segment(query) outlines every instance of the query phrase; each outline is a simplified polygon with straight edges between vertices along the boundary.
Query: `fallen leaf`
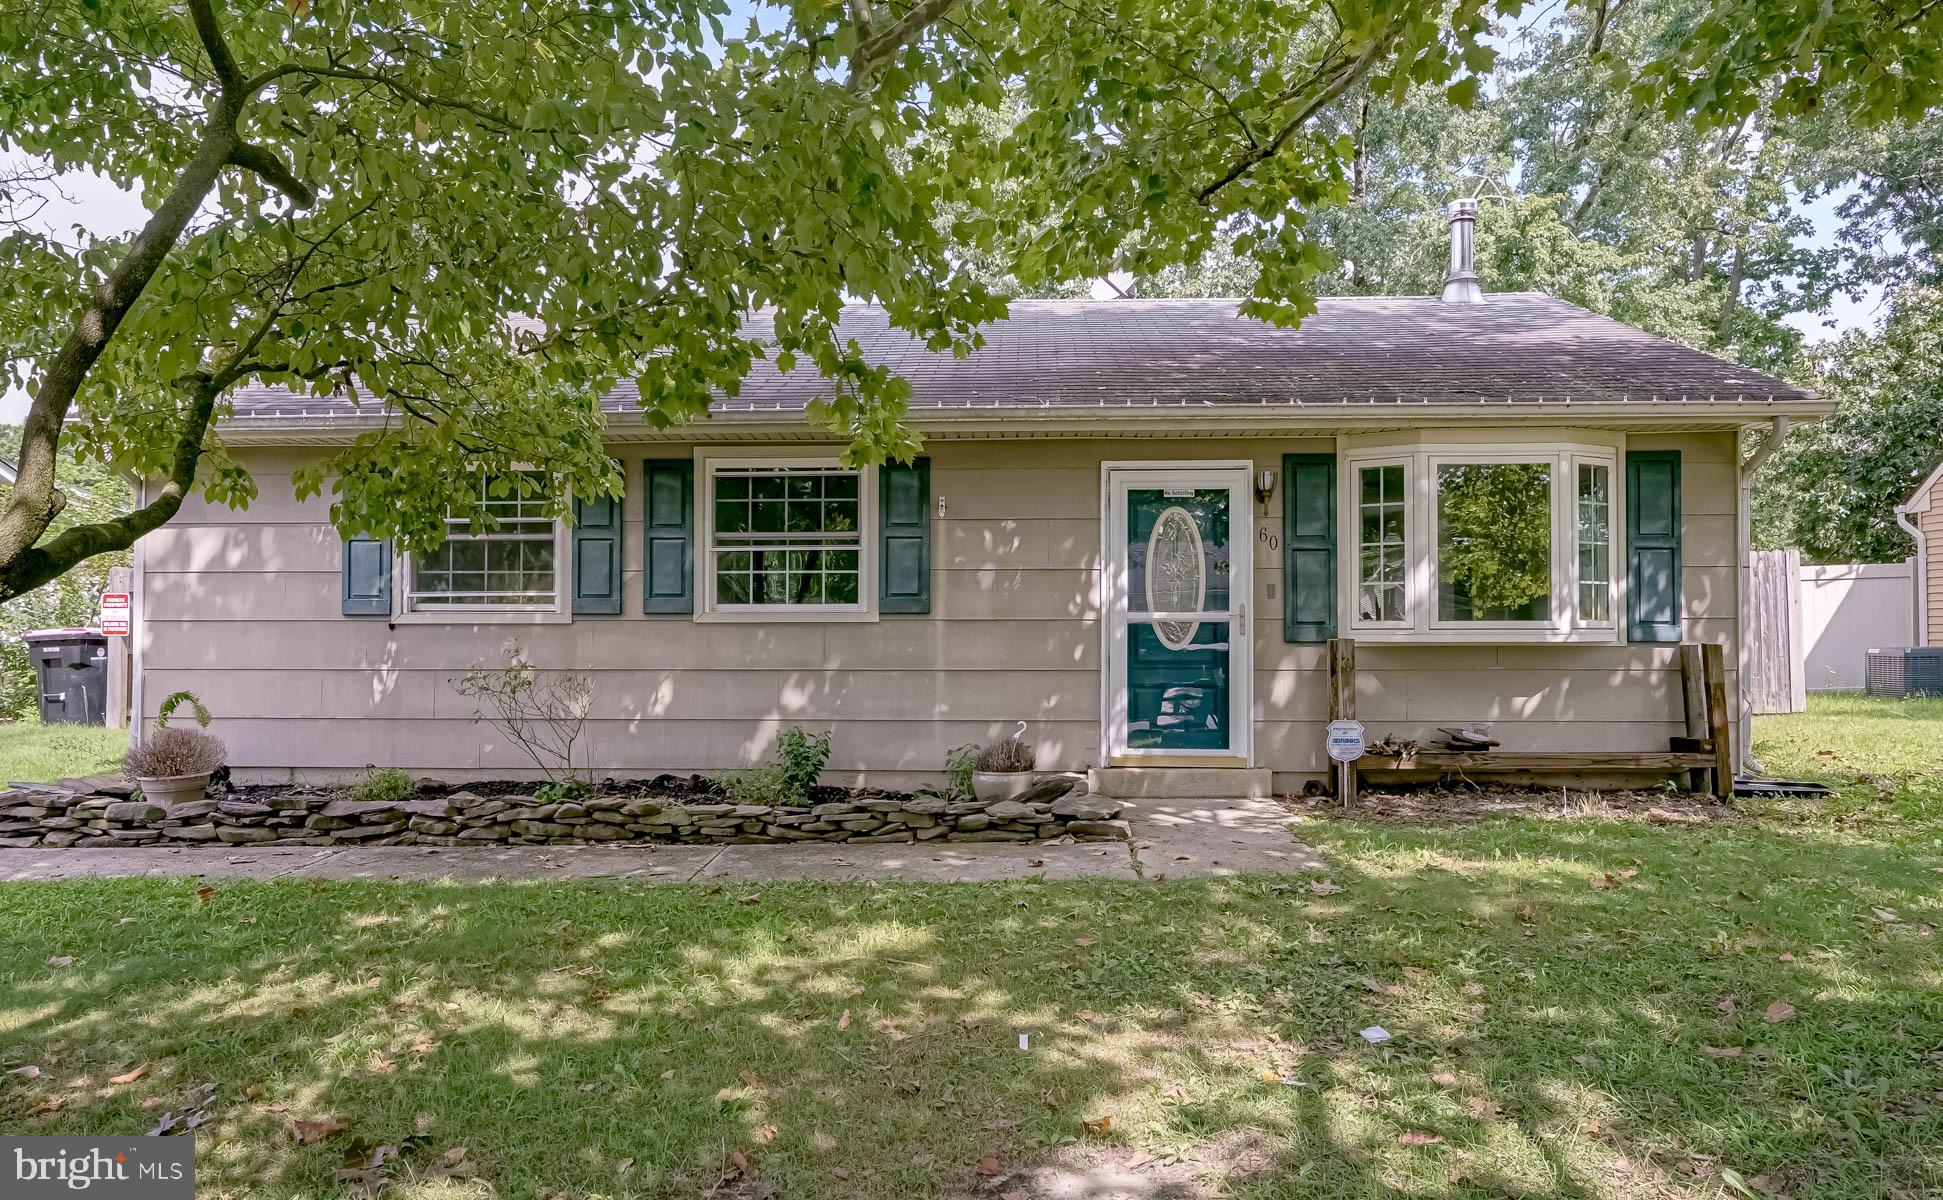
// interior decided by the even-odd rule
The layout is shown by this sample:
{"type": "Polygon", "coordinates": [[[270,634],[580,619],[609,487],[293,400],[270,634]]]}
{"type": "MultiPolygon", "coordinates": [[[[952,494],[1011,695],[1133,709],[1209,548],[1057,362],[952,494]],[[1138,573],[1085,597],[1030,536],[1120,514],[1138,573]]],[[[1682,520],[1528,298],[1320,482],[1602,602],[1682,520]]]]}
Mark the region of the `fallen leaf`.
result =
{"type": "Polygon", "coordinates": [[[1075,1012],[1075,1017],[1079,1020],[1085,1022],[1091,1022],[1095,1020],[1098,1015],[1089,1009],[1082,1009],[1075,1012]]]}
{"type": "Polygon", "coordinates": [[[851,1022],[851,1011],[847,1006],[843,1010],[836,1024],[837,1030],[844,1030],[848,1028],[851,1022]]]}
{"type": "Polygon", "coordinates": [[[1447,1072],[1438,1072],[1431,1076],[1432,1081],[1445,1088],[1457,1088],[1462,1086],[1460,1080],[1454,1074],[1447,1072]]]}
{"type": "Polygon", "coordinates": [[[1324,896],[1337,894],[1343,891],[1342,887],[1326,879],[1310,884],[1311,893],[1324,896]]]}
{"type": "Polygon", "coordinates": [[[246,1099],[253,1100],[260,1098],[263,1093],[263,1086],[259,1083],[252,1083],[243,1088],[243,1094],[246,1099]]]}
{"type": "Polygon", "coordinates": [[[6,1074],[15,1075],[29,1079],[38,1077],[41,1073],[41,1069],[36,1065],[28,1064],[10,1070],[6,1074]]]}
{"type": "Polygon", "coordinates": [[[626,1157],[616,1161],[615,1168],[617,1174],[624,1174],[632,1167],[634,1160],[632,1157],[626,1157]]]}
{"type": "Polygon", "coordinates": [[[671,1068],[661,1073],[660,1079],[672,1079],[675,1075],[675,1070],[671,1068]]]}
{"type": "Polygon", "coordinates": [[[728,1156],[729,1163],[733,1170],[744,1175],[749,1174],[751,1170],[749,1160],[740,1150],[732,1150],[728,1156]]]}
{"type": "Polygon", "coordinates": [[[746,1069],[738,1073],[738,1078],[751,1090],[761,1090],[763,1086],[758,1076],[751,1070],[746,1069]]]}
{"type": "Polygon", "coordinates": [[[126,1084],[134,1082],[144,1076],[148,1070],[148,1063],[143,1063],[123,1074],[111,1077],[109,1082],[115,1084],[126,1084]]]}
{"type": "Polygon", "coordinates": [[[1487,1097],[1474,1095],[1466,1098],[1464,1102],[1467,1109],[1473,1117],[1481,1120],[1486,1118],[1500,1115],[1500,1107],[1496,1102],[1487,1097]]]}
{"type": "Polygon", "coordinates": [[[1617,879],[1611,872],[1592,875],[1589,882],[1590,887],[1595,890],[1611,890],[1620,886],[1617,879]]]}
{"type": "Polygon", "coordinates": [[[1043,859],[1034,858],[1036,859],[1029,860],[1028,864],[1029,868],[1042,868],[1046,865],[1043,859]]]}
{"type": "Polygon", "coordinates": [[[1397,1144],[1404,1146],[1419,1147],[1440,1144],[1443,1140],[1440,1136],[1420,1131],[1408,1131],[1396,1137],[1397,1144]]]}
{"type": "Polygon", "coordinates": [[[1185,854],[1180,854],[1175,856],[1173,861],[1181,862],[1182,861],[1192,861],[1192,856],[1185,854]]]}
{"type": "Polygon", "coordinates": [[[1074,944],[1079,947],[1089,947],[1097,943],[1097,939],[1090,937],[1075,937],[1074,944]]]}
{"type": "Polygon", "coordinates": [[[750,893],[742,896],[738,897],[738,903],[744,905],[756,905],[760,900],[760,893],[750,893]]]}
{"type": "Polygon", "coordinates": [[[1777,999],[1769,1005],[1765,1011],[1764,1018],[1767,1023],[1777,1024],[1788,1020],[1798,1013],[1794,1005],[1783,999],[1777,999]]]}
{"type": "Polygon", "coordinates": [[[1737,1005],[1733,997],[1729,996],[1720,1000],[1716,1006],[1717,1010],[1726,1015],[1733,1016],[1737,1011],[1737,1005]]]}
{"type": "Polygon", "coordinates": [[[196,889],[195,895],[200,903],[207,903],[215,893],[216,889],[212,886],[205,885],[196,889]]]}
{"type": "Polygon", "coordinates": [[[1638,868],[1627,868],[1619,873],[1619,878],[1623,880],[1628,880],[1637,877],[1640,873],[1638,868]]]}
{"type": "Polygon", "coordinates": [[[1519,905],[1513,912],[1514,918],[1520,922],[1529,923],[1535,919],[1535,907],[1528,901],[1519,905]]]}
{"type": "Polygon", "coordinates": [[[1744,1050],[1740,1047],[1718,1047],[1707,1045],[1702,1045],[1701,1049],[1707,1056],[1717,1058],[1725,1058],[1740,1057],[1744,1050]]]}
{"type": "Polygon", "coordinates": [[[1900,917],[1896,910],[1883,907],[1872,907],[1871,912],[1877,922],[1884,923],[1896,923],[1900,921],[1900,917]]]}
{"type": "Polygon", "coordinates": [[[987,1155],[980,1158],[975,1166],[978,1175],[988,1178],[995,1178],[1003,1173],[1003,1169],[997,1157],[993,1155],[987,1155]]]}
{"type": "Polygon", "coordinates": [[[59,967],[65,967],[70,965],[75,961],[73,956],[69,955],[60,955],[51,957],[47,961],[48,965],[59,967]]]}
{"type": "MultiPolygon", "coordinates": [[[[445,1151],[442,1157],[444,1163],[449,1166],[455,1165],[465,1159],[469,1149],[464,1146],[453,1146],[445,1151]]],[[[631,1163],[632,1159],[626,1159],[623,1163],[631,1163]]]]}
{"type": "Polygon", "coordinates": [[[1473,982],[1468,982],[1462,986],[1461,990],[1464,995],[1474,997],[1483,995],[1485,989],[1481,983],[1473,982]]]}
{"type": "Polygon", "coordinates": [[[757,1142],[765,1144],[773,1142],[778,1132],[776,1125],[770,1124],[758,1128],[754,1133],[754,1137],[757,1142]]]}
{"type": "Polygon", "coordinates": [[[320,1120],[294,1120],[291,1125],[291,1132],[296,1144],[311,1144],[323,1141],[343,1131],[346,1127],[342,1121],[334,1117],[330,1117],[320,1120]]]}
{"type": "Polygon", "coordinates": [[[1796,961],[1795,956],[1791,953],[1785,952],[1778,956],[1777,961],[1781,963],[1791,963],[1796,961]]]}
{"type": "Polygon", "coordinates": [[[152,1096],[143,1099],[138,1106],[141,1110],[146,1111],[151,1110],[159,1106],[163,1103],[161,1097],[152,1096]]]}
{"type": "Polygon", "coordinates": [[[1104,1114],[1098,1117],[1090,1119],[1082,1119],[1081,1125],[1085,1131],[1100,1136],[1104,1136],[1110,1133],[1112,1126],[1112,1120],[1110,1115],[1104,1114]]]}

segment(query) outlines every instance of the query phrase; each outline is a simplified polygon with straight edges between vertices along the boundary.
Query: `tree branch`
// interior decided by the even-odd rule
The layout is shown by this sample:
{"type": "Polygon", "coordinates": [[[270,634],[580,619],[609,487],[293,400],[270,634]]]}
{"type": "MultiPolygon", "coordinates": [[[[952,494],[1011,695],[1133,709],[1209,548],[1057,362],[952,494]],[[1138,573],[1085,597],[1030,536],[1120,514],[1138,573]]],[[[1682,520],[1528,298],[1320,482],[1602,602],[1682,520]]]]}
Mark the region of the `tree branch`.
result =
{"type": "Polygon", "coordinates": [[[244,81],[219,27],[212,0],[191,0],[188,5],[195,29],[214,72],[220,88],[225,96],[233,97],[244,91],[244,81]]]}
{"type": "Polygon", "coordinates": [[[962,0],[919,0],[921,1],[880,34],[860,42],[852,57],[852,71],[844,86],[851,91],[859,90],[879,66],[893,54],[915,39],[959,4],[962,0]]]}
{"type": "Polygon", "coordinates": [[[271,151],[255,143],[239,142],[229,155],[228,164],[251,171],[291,199],[299,207],[308,207],[315,202],[315,193],[309,186],[295,176],[271,151]]]}
{"type": "Polygon", "coordinates": [[[1205,204],[1218,192],[1244,175],[1256,165],[1277,153],[1288,140],[1320,111],[1338,98],[1353,84],[1365,76],[1377,60],[1389,47],[1396,35],[1395,28],[1368,42],[1358,54],[1338,68],[1334,78],[1284,123],[1267,143],[1253,148],[1239,158],[1218,178],[1196,192],[1196,199],[1205,204]]]}
{"type": "Polygon", "coordinates": [[[205,375],[196,380],[171,470],[155,500],[115,519],[73,526],[44,544],[28,548],[0,566],[0,601],[9,601],[55,579],[89,557],[126,548],[173,517],[191,489],[220,388],[216,380],[205,375]]]}

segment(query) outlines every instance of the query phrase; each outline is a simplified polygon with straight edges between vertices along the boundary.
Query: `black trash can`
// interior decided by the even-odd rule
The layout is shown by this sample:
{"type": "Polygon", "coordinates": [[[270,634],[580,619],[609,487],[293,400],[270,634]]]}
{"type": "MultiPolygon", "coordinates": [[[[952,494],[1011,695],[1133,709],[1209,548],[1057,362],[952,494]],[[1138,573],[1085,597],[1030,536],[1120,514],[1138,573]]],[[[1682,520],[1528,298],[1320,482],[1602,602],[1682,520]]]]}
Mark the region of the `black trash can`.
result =
{"type": "Polygon", "coordinates": [[[95,630],[79,628],[30,631],[22,636],[35,668],[38,686],[40,719],[44,723],[105,725],[107,674],[107,636],[95,630]]]}

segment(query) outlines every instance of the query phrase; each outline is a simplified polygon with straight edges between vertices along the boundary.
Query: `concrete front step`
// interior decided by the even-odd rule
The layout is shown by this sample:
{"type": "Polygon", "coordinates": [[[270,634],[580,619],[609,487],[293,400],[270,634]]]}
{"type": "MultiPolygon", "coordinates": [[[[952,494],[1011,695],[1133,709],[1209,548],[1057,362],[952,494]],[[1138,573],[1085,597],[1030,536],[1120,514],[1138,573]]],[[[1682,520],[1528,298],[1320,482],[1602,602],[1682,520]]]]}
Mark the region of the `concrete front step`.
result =
{"type": "Polygon", "coordinates": [[[1272,772],[1264,768],[1114,767],[1091,769],[1088,774],[1089,789],[1096,795],[1114,799],[1266,799],[1272,797],[1272,772]]]}

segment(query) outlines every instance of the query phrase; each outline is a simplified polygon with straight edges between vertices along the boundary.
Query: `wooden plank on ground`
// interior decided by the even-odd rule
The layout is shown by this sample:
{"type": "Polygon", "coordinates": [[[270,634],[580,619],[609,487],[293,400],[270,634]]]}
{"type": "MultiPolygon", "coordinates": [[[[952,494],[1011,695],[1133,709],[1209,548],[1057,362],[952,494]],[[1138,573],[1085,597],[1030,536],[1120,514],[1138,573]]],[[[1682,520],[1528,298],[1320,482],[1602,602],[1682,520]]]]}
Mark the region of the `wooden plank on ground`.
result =
{"type": "Polygon", "coordinates": [[[1662,751],[1525,752],[1487,751],[1419,751],[1397,757],[1366,755],[1357,762],[1360,770],[1420,771],[1425,770],[1514,771],[1627,770],[1656,771],[1712,767],[1717,760],[1713,753],[1662,751]]]}
{"type": "MultiPolygon", "coordinates": [[[[1703,658],[1699,643],[1683,643],[1678,647],[1682,678],[1685,732],[1689,738],[1704,739],[1708,736],[1703,658]]],[[[1687,784],[1690,791],[1699,792],[1707,789],[1705,772],[1697,769],[1688,773],[1687,784]]],[[[1712,766],[1711,757],[1707,767],[1712,766]]]]}

